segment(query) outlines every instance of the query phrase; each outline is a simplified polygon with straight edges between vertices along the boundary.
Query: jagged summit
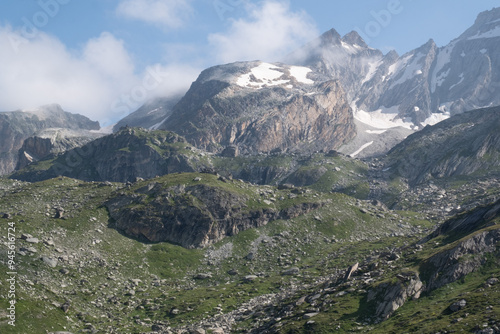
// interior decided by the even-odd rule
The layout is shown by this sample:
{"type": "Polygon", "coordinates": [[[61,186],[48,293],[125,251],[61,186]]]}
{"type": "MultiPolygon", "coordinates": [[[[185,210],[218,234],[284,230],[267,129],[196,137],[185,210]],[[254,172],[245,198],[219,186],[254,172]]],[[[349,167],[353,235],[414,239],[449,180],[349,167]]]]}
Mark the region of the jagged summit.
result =
{"type": "Polygon", "coordinates": [[[364,48],[368,48],[368,46],[361,36],[355,31],[351,31],[351,32],[345,35],[342,39],[343,42],[353,45],[357,45],[362,47],[364,48]]]}

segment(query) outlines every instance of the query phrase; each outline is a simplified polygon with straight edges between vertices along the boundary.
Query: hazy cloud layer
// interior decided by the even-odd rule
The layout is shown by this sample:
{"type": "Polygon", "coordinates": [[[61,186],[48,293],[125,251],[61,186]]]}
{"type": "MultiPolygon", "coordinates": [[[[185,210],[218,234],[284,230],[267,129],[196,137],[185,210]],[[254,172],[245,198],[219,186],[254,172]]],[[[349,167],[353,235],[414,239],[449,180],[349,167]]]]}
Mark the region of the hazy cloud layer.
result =
{"type": "Polygon", "coordinates": [[[233,20],[227,32],[208,35],[209,42],[212,46],[215,58],[220,62],[226,63],[243,60],[257,60],[276,61],[281,59],[289,52],[315,38],[319,35],[318,31],[314,22],[305,12],[292,12],[287,2],[269,1],[256,5],[247,4],[248,18],[233,20]]]}
{"type": "Polygon", "coordinates": [[[0,110],[5,111],[21,109],[34,109],[44,104],[58,103],[67,111],[79,113],[104,123],[118,120],[136,109],[150,98],[162,95],[177,94],[187,89],[200,70],[181,64],[162,65],[158,64],[150,66],[141,73],[136,73],[133,62],[122,41],[116,38],[112,34],[105,32],[98,37],[90,40],[79,50],[69,50],[58,39],[41,32],[34,38],[26,40],[21,33],[8,27],[0,27],[0,42],[3,46],[0,59],[0,110]]]}
{"type": "Polygon", "coordinates": [[[192,15],[193,11],[189,0],[124,0],[117,6],[117,13],[122,16],[128,18],[142,21],[165,28],[178,28],[183,26],[191,15],[192,15]]]}

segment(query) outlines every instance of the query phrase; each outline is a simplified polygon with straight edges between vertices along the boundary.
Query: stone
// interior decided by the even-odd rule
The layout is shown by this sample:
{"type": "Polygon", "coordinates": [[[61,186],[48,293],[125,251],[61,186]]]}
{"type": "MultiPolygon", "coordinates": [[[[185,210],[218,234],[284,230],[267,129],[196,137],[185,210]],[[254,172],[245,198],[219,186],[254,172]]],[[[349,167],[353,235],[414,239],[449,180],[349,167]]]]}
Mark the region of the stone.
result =
{"type": "Polygon", "coordinates": [[[489,279],[485,282],[489,285],[494,285],[498,283],[499,281],[499,279],[497,278],[491,278],[489,279]]]}
{"type": "Polygon", "coordinates": [[[26,247],[28,248],[21,247],[20,250],[20,251],[24,252],[35,253],[39,252],[33,247],[26,247]]]}
{"type": "Polygon", "coordinates": [[[65,211],[64,209],[60,207],[57,207],[55,208],[56,212],[54,218],[57,219],[62,219],[64,216],[64,211],[65,211]]]}
{"type": "Polygon", "coordinates": [[[206,331],[204,329],[200,328],[196,328],[192,330],[191,329],[190,334],[206,334],[206,331]]]}
{"type": "Polygon", "coordinates": [[[193,181],[198,182],[202,180],[200,177],[195,177],[193,180],[193,181]]]}
{"type": "Polygon", "coordinates": [[[194,276],[194,278],[199,280],[203,280],[207,279],[212,278],[212,275],[209,273],[199,273],[194,276]]]}
{"type": "Polygon", "coordinates": [[[39,243],[39,239],[37,238],[32,237],[28,238],[25,240],[26,242],[35,244],[39,243]]]}
{"type": "Polygon", "coordinates": [[[211,331],[212,334],[225,334],[224,330],[221,328],[212,328],[211,331]]]}
{"type": "Polygon", "coordinates": [[[55,268],[57,266],[58,262],[58,260],[53,258],[47,257],[42,257],[42,261],[50,267],[55,268]]]}
{"type": "Polygon", "coordinates": [[[11,219],[12,215],[11,217],[11,214],[7,213],[0,213],[1,217],[4,219],[11,219]]]}
{"type": "Polygon", "coordinates": [[[255,275],[248,275],[244,277],[243,280],[245,282],[251,282],[255,281],[258,277],[255,275]]]}
{"type": "Polygon", "coordinates": [[[67,268],[63,268],[59,270],[60,273],[64,275],[70,274],[68,273],[70,272],[67,268]]]}
{"type": "Polygon", "coordinates": [[[449,306],[450,311],[455,312],[457,312],[463,309],[467,304],[466,300],[464,299],[462,299],[458,301],[449,306]]]}
{"type": "Polygon", "coordinates": [[[246,261],[247,260],[251,260],[250,261],[254,259],[254,253],[252,252],[248,254],[245,256],[246,261]]]}
{"type": "Polygon", "coordinates": [[[298,306],[302,305],[306,300],[306,296],[304,296],[300,298],[296,301],[295,305],[298,306]]]}
{"type": "Polygon", "coordinates": [[[300,271],[301,270],[297,267],[293,267],[291,268],[290,268],[281,272],[282,275],[295,275],[299,273],[300,271]]]}
{"type": "Polygon", "coordinates": [[[314,312],[312,313],[307,313],[303,315],[303,319],[309,319],[318,315],[320,313],[314,312]]]}
{"type": "Polygon", "coordinates": [[[345,281],[349,280],[354,272],[358,269],[359,265],[359,263],[355,263],[355,264],[348,268],[344,277],[344,281],[345,281]]]}
{"type": "Polygon", "coordinates": [[[232,276],[238,275],[238,271],[234,269],[232,269],[228,271],[228,274],[232,276]]]}
{"type": "Polygon", "coordinates": [[[69,311],[70,307],[70,302],[66,301],[68,302],[65,302],[61,307],[61,308],[65,314],[66,313],[69,311]]]}

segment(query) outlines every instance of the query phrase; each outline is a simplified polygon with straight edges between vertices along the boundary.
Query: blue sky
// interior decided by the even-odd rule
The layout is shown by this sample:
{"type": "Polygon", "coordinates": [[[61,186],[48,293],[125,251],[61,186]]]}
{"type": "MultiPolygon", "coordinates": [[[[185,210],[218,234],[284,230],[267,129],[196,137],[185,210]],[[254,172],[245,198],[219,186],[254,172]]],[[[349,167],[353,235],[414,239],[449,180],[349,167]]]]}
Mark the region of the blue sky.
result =
{"type": "Polygon", "coordinates": [[[201,70],[209,66],[240,60],[255,60],[277,61],[284,55],[333,27],[342,35],[357,29],[371,46],[386,52],[393,49],[402,54],[423,44],[432,37],[440,47],[445,45],[473,24],[477,14],[499,5],[497,0],[466,1],[450,0],[364,0],[348,1],[318,0],[273,0],[259,1],[237,0],[11,0],[0,2],[0,73],[0,110],[31,109],[43,104],[60,103],[66,110],[83,114],[108,125],[133,111],[148,99],[156,96],[178,94],[185,91],[201,70]]]}

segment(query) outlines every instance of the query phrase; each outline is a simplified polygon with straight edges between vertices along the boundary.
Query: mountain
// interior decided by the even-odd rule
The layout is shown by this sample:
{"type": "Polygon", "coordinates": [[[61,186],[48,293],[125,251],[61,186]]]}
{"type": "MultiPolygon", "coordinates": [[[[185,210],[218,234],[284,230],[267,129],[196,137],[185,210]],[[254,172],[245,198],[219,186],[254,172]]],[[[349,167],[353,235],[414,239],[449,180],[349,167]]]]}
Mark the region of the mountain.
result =
{"type": "Polygon", "coordinates": [[[16,166],[18,158],[18,151],[22,146],[25,139],[32,136],[38,131],[49,128],[64,128],[74,130],[100,130],[99,122],[94,122],[83,116],[66,112],[58,105],[48,105],[33,111],[24,111],[2,112],[0,114],[0,175],[8,174],[14,170],[16,166]]]}
{"type": "Polygon", "coordinates": [[[104,136],[105,134],[101,132],[94,132],[87,130],[74,130],[62,128],[47,128],[36,133],[32,136],[24,140],[22,147],[19,150],[18,161],[15,169],[18,170],[23,168],[30,164],[43,159],[50,155],[59,154],[84,145],[97,138],[104,136]]]}
{"type": "Polygon", "coordinates": [[[357,109],[367,112],[373,112],[380,109],[385,113],[398,114],[398,118],[413,126],[423,127],[445,117],[466,111],[500,104],[499,92],[500,62],[498,50],[498,41],[500,37],[500,8],[480,13],[474,25],[457,38],[444,47],[438,47],[432,39],[420,47],[400,56],[393,52],[383,55],[381,51],[370,48],[356,32],[351,32],[342,38],[335,30],[328,31],[317,40],[291,56],[291,60],[318,71],[328,77],[338,79],[346,90],[348,97],[357,109]]]}
{"type": "Polygon", "coordinates": [[[154,127],[177,132],[198,148],[219,152],[227,146],[237,146],[244,153],[268,152],[274,150],[293,151],[338,149],[343,153],[362,158],[382,155],[411,133],[437,123],[461,112],[500,104],[500,61],[498,49],[500,34],[500,7],[480,14],[473,26],[446,46],[438,47],[432,39],[425,44],[401,56],[394,51],[388,53],[372,48],[354,31],[342,36],[333,29],[286,57],[283,64],[271,64],[259,62],[243,62],[218,66],[205,70],[178,103],[171,99],[151,101],[115,126],[115,132],[122,125],[138,125],[148,128],[154,127]]]}
{"type": "Polygon", "coordinates": [[[185,139],[173,133],[164,131],[148,131],[143,129],[126,127],[116,133],[94,140],[83,146],[75,148],[56,156],[50,156],[39,162],[29,165],[25,168],[12,174],[11,177],[31,182],[50,179],[59,176],[66,176],[89,181],[104,181],[123,182],[134,181],[139,178],[152,178],[170,173],[191,172],[210,167],[210,163],[203,152],[197,150],[187,143],[185,139]]]}
{"type": "Polygon", "coordinates": [[[467,112],[453,117],[433,126],[428,126],[422,130],[410,136],[391,150],[383,160],[385,169],[407,179],[411,186],[434,180],[458,178],[473,175],[477,177],[482,176],[498,176],[500,172],[500,107],[495,107],[467,112]]]}
{"type": "Polygon", "coordinates": [[[118,122],[113,127],[113,132],[117,132],[123,127],[138,127],[155,130],[171,115],[173,106],[179,101],[181,97],[168,97],[164,98],[156,98],[146,103],[137,110],[124,118],[118,122]]]}
{"type": "Polygon", "coordinates": [[[243,62],[213,67],[202,72],[186,94],[174,108],[167,122],[163,123],[160,128],[178,133],[183,136],[192,144],[199,148],[214,152],[222,151],[226,146],[237,146],[243,154],[249,153],[270,152],[276,150],[293,152],[323,150],[329,151],[336,148],[352,139],[355,133],[352,114],[341,86],[337,81],[316,80],[317,77],[309,68],[259,62],[243,62]]]}

